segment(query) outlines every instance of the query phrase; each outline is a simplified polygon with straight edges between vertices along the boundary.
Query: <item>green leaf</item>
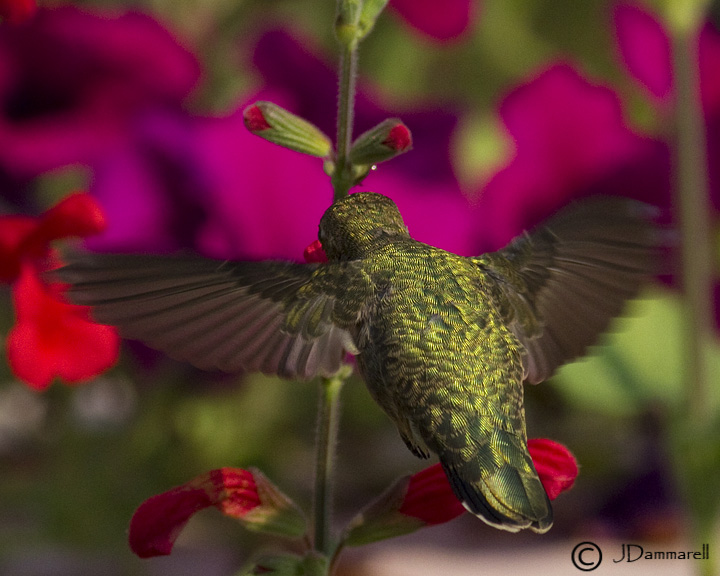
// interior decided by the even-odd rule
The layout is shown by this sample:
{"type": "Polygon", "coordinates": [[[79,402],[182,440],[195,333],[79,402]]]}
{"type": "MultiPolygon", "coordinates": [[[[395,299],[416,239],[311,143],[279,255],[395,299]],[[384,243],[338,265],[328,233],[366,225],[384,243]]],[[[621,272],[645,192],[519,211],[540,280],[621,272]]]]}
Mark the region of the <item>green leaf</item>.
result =
{"type": "MultiPolygon", "coordinates": [[[[619,415],[628,415],[641,411],[648,402],[659,402],[671,408],[678,408],[685,397],[682,385],[684,338],[685,325],[680,297],[671,291],[655,287],[641,297],[629,303],[625,315],[614,322],[609,333],[600,338],[600,347],[593,348],[585,359],[566,365],[559,371],[555,381],[557,388],[571,403],[596,411],[619,415]]],[[[712,370],[720,371],[720,347],[715,343],[709,353],[712,370]]]]}

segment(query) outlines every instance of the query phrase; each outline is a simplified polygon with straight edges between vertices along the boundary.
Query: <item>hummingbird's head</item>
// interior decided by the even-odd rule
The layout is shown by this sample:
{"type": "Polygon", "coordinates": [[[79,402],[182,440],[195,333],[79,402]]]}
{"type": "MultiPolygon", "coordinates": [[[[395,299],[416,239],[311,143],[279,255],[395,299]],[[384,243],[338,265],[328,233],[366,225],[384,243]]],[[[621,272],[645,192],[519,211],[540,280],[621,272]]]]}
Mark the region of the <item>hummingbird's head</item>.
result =
{"type": "Polygon", "coordinates": [[[327,209],[319,224],[319,239],[329,260],[344,260],[360,258],[374,245],[387,239],[408,238],[409,234],[396,205],[390,198],[373,192],[353,193],[334,203],[327,209]]]}

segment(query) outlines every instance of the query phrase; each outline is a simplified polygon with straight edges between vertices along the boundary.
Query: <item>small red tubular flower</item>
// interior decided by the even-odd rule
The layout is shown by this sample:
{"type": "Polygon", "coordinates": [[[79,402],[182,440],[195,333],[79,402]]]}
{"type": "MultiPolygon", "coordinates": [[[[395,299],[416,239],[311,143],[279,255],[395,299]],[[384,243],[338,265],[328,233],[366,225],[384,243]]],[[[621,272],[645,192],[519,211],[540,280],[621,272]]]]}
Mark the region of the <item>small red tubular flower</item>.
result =
{"type": "Polygon", "coordinates": [[[569,450],[563,445],[548,439],[530,439],[528,443],[529,452],[544,488],[550,500],[556,499],[558,495],[570,489],[573,485],[578,473],[577,461],[569,450]]]}
{"type": "Polygon", "coordinates": [[[79,383],[97,376],[112,366],[118,360],[119,338],[114,328],[95,324],[90,320],[87,308],[66,303],[61,299],[61,285],[47,285],[42,277],[45,272],[58,265],[59,260],[49,244],[54,240],[70,237],[83,237],[103,231],[105,222],[101,209],[91,196],[79,192],[67,197],[38,217],[0,216],[0,281],[11,284],[16,317],[16,323],[8,335],[7,344],[8,362],[14,374],[38,391],[46,388],[56,376],[68,383],[79,383]]]}
{"type": "MultiPolygon", "coordinates": [[[[444,523],[455,518],[464,512],[464,508],[454,495],[446,476],[439,463],[411,476],[406,495],[399,510],[403,514],[419,519],[426,525],[434,525],[444,523]]],[[[578,473],[577,461],[565,446],[547,439],[533,439],[528,441],[528,448],[541,481],[549,498],[553,500],[561,493],[571,488],[578,473]]]]}
{"type": "MultiPolygon", "coordinates": [[[[343,543],[350,546],[357,546],[413,532],[423,527],[446,523],[467,511],[454,494],[442,466],[438,463],[410,476],[402,477],[392,485],[376,500],[363,509],[348,525],[343,536],[343,543]]],[[[570,488],[577,474],[577,465],[573,456],[565,447],[553,441],[541,439],[528,441],[530,453],[543,485],[550,499],[554,499],[562,492],[570,488]]]]}
{"type": "Polygon", "coordinates": [[[447,522],[459,516],[466,511],[462,504],[453,493],[442,466],[438,463],[423,470],[411,476],[405,497],[399,509],[400,514],[419,519],[426,525],[435,525],[447,522]]]}
{"type": "Polygon", "coordinates": [[[33,16],[37,9],[37,6],[34,0],[0,0],[0,17],[3,21],[7,21],[11,24],[20,24],[33,16]]]}
{"type": "Polygon", "coordinates": [[[200,510],[213,506],[226,515],[240,520],[248,528],[295,538],[305,533],[305,519],[296,506],[256,469],[220,468],[198,477],[189,482],[146,500],[136,511],[130,523],[129,542],[132,551],[141,558],[170,554],[177,538],[191,517],[200,510]]]}
{"type": "Polygon", "coordinates": [[[323,263],[328,261],[328,260],[321,243],[319,240],[316,240],[305,248],[303,256],[306,263],[323,263]]]}

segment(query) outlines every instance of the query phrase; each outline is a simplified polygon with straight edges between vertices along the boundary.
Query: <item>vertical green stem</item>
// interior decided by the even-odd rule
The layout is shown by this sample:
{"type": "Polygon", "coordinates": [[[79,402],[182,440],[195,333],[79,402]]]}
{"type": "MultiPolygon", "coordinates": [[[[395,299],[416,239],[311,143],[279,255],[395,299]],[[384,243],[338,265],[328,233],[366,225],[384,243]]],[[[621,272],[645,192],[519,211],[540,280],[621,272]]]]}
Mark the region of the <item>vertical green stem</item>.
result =
{"type": "Polygon", "coordinates": [[[339,397],[345,375],[337,375],[331,378],[323,378],[320,385],[320,398],[318,412],[318,426],[316,443],[316,467],[314,505],[314,549],[329,557],[332,551],[332,544],[329,537],[331,518],[332,481],[334,465],[334,453],[337,435],[339,412],[339,397]]]}
{"type": "Polygon", "coordinates": [[[332,182],[336,201],[347,195],[353,184],[353,178],[348,156],[351,144],[353,124],[355,92],[355,85],[357,70],[357,43],[353,42],[348,45],[342,45],[340,59],[340,64],[337,125],[336,162],[335,171],[332,178],[332,182]]]}
{"type": "MultiPolygon", "coordinates": [[[[676,415],[674,425],[674,454],[678,477],[686,494],[693,522],[693,537],[695,544],[710,543],[714,538],[716,523],[713,504],[708,502],[708,498],[715,499],[717,495],[708,495],[704,482],[709,463],[701,461],[712,453],[705,448],[716,441],[710,430],[715,405],[711,385],[708,352],[712,334],[712,255],[705,127],[700,96],[697,47],[697,25],[676,26],[673,35],[673,70],[676,83],[676,117],[677,143],[676,170],[677,175],[676,204],[679,210],[681,242],[682,279],[685,311],[685,361],[684,371],[685,409],[676,415]]],[[[713,556],[697,565],[699,573],[708,576],[716,574],[717,563],[713,556]]]]}
{"type": "MultiPolygon", "coordinates": [[[[317,420],[316,469],[314,499],[314,550],[329,558],[333,555],[333,543],[330,538],[331,513],[334,459],[339,417],[339,397],[344,381],[352,371],[346,367],[332,378],[323,378],[320,387],[320,399],[317,420]]],[[[353,184],[352,167],[348,158],[352,139],[357,67],[357,36],[348,36],[345,31],[338,35],[341,48],[339,67],[339,77],[337,123],[337,134],[335,167],[332,177],[335,202],[347,195],[353,184]]],[[[341,4],[338,11],[342,13],[341,4]]]]}
{"type": "Polygon", "coordinates": [[[677,85],[676,104],[677,154],[677,203],[680,219],[682,262],[682,277],[686,311],[686,377],[687,409],[690,417],[696,421],[706,421],[711,404],[708,368],[706,358],[707,344],[712,334],[712,309],[711,305],[712,277],[712,262],[710,214],[707,173],[707,163],[704,122],[699,91],[696,30],[675,34],[673,40],[674,70],[677,85]]]}

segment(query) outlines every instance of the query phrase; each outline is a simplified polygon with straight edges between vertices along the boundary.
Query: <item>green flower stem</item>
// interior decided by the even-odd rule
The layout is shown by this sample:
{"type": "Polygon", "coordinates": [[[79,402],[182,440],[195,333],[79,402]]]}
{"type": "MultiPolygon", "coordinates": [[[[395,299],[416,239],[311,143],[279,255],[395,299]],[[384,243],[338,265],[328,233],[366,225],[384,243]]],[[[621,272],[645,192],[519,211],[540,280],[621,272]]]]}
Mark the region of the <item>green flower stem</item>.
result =
{"type": "Polygon", "coordinates": [[[687,409],[694,420],[706,421],[711,403],[706,354],[707,344],[712,334],[712,310],[711,306],[712,270],[711,228],[709,219],[710,209],[707,176],[707,155],[704,123],[699,90],[696,30],[676,32],[673,39],[674,71],[677,86],[676,103],[677,154],[676,162],[677,178],[677,202],[680,214],[682,262],[682,276],[685,298],[687,325],[686,333],[687,351],[687,409]]]}
{"type": "Polygon", "coordinates": [[[334,466],[334,454],[336,442],[339,416],[339,398],[347,373],[340,373],[332,378],[322,378],[320,386],[320,400],[318,412],[318,429],[316,443],[316,469],[314,503],[314,549],[328,557],[332,554],[332,544],[329,537],[329,531],[331,520],[332,481],[334,466]]]}
{"type": "MultiPolygon", "coordinates": [[[[699,86],[697,40],[698,20],[674,27],[672,42],[673,54],[673,68],[676,84],[675,126],[677,133],[676,172],[677,177],[676,198],[680,221],[682,273],[685,313],[685,410],[677,414],[673,433],[675,437],[675,463],[679,479],[685,491],[693,519],[693,536],[696,543],[713,542],[717,519],[711,509],[704,505],[702,476],[704,471],[703,463],[694,461],[691,454],[695,452],[707,455],[707,442],[718,442],[709,434],[716,407],[711,386],[708,352],[713,335],[711,299],[712,289],[712,256],[709,200],[707,174],[707,154],[704,123],[699,86]]],[[[717,574],[715,558],[697,564],[699,573],[705,575],[717,574]]]]}
{"type": "Polygon", "coordinates": [[[348,158],[352,138],[356,79],[357,71],[357,41],[349,44],[341,44],[338,104],[335,170],[332,177],[332,183],[334,191],[334,197],[336,201],[347,195],[353,183],[352,167],[348,158]]]}

